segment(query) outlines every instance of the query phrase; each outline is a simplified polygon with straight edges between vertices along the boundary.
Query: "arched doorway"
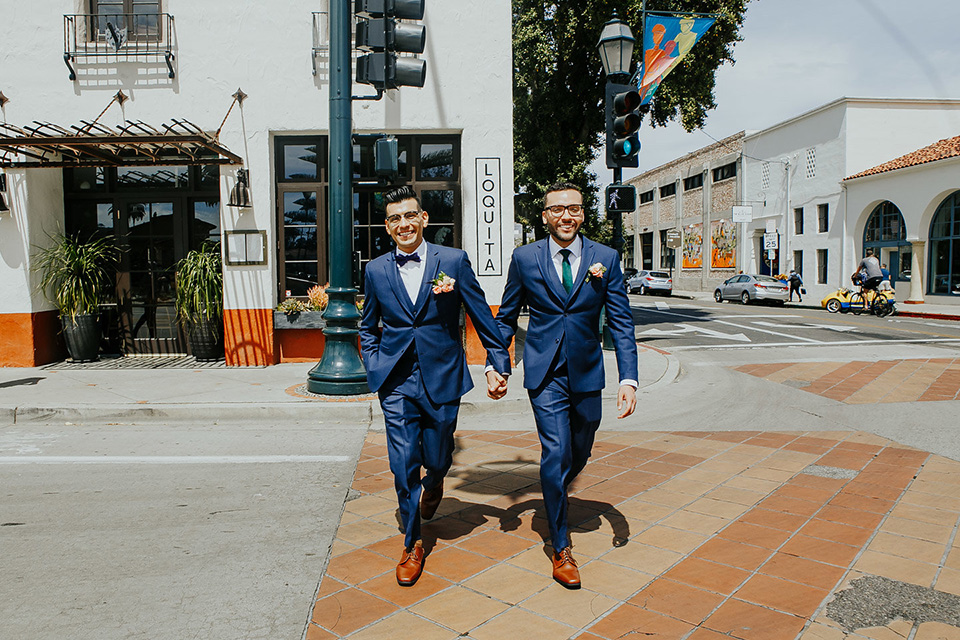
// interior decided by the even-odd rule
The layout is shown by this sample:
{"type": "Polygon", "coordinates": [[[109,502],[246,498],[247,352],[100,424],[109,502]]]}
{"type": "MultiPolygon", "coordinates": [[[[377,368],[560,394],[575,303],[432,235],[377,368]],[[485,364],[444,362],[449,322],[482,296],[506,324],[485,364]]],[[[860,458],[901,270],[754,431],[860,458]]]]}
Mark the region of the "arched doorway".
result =
{"type": "Polygon", "coordinates": [[[956,191],[945,199],[938,207],[931,224],[930,235],[930,262],[929,293],[934,294],[960,295],[960,191],[956,191]]]}
{"type": "Polygon", "coordinates": [[[912,251],[910,243],[906,241],[906,235],[904,219],[898,207],[890,201],[884,201],[877,205],[870,214],[864,231],[863,244],[864,251],[872,248],[874,253],[879,259],[881,264],[885,264],[890,272],[890,279],[893,286],[899,280],[909,280],[910,274],[912,251]]]}

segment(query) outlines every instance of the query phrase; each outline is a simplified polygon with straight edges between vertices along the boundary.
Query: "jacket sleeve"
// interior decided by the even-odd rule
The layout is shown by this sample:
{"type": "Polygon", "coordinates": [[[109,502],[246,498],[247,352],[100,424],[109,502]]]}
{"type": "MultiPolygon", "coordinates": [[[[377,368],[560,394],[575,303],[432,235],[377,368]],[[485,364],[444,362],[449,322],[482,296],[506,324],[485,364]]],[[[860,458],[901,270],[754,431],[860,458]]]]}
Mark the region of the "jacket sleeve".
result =
{"type": "Polygon", "coordinates": [[[520,276],[518,263],[515,252],[511,259],[502,300],[496,318],[496,322],[505,344],[509,346],[517,330],[519,313],[526,301],[526,294],[520,276]]]}
{"type": "Polygon", "coordinates": [[[376,288],[372,281],[369,267],[365,272],[364,301],[359,333],[362,355],[365,363],[371,363],[378,353],[381,336],[379,327],[380,319],[380,304],[376,294],[376,288]]]}
{"type": "Polygon", "coordinates": [[[619,264],[619,260],[615,258],[608,270],[608,279],[605,300],[605,306],[607,322],[613,336],[619,376],[619,380],[638,380],[638,358],[634,323],[628,297],[624,288],[622,271],[619,264]]]}
{"type": "Polygon", "coordinates": [[[498,372],[507,374],[511,372],[509,351],[508,350],[509,343],[501,334],[488,305],[483,291],[473,271],[466,253],[461,253],[458,271],[460,276],[460,296],[478,334],[480,340],[487,352],[487,362],[493,366],[498,372]]]}

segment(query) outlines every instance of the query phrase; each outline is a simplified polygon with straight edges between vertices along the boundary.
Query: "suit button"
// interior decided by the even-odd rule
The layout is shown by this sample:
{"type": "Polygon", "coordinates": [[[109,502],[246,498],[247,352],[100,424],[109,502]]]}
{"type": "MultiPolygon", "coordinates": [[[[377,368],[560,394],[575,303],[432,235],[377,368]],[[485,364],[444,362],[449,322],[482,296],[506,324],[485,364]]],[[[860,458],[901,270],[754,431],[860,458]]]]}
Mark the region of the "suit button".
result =
{"type": "Polygon", "coordinates": [[[560,339],[558,338],[554,341],[558,344],[560,343],[560,339]]]}

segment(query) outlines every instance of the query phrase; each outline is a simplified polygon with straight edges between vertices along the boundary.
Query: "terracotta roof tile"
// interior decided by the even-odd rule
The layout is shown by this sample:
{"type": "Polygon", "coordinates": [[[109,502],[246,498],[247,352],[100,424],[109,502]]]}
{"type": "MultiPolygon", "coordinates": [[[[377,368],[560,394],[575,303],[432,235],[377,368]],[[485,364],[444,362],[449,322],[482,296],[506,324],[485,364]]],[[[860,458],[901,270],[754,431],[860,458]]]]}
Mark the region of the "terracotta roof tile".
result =
{"type": "Polygon", "coordinates": [[[960,156],[960,136],[944,139],[923,148],[848,177],[843,181],[887,172],[954,157],[960,156]]]}

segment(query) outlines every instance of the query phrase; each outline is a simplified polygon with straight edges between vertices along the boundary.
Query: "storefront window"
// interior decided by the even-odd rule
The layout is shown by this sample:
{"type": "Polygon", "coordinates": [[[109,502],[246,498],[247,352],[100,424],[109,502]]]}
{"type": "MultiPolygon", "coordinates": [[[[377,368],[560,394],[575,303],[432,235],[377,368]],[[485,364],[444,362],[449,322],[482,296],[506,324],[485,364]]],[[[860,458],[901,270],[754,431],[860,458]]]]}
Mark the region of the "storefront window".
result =
{"type": "MultiPolygon", "coordinates": [[[[355,276],[355,283],[362,288],[362,271],[370,260],[393,249],[394,245],[386,231],[383,194],[390,189],[407,183],[420,195],[424,208],[429,214],[429,223],[423,235],[428,242],[457,247],[461,246],[460,159],[460,136],[442,135],[398,135],[398,178],[387,185],[376,173],[375,152],[376,136],[357,136],[353,144],[351,167],[353,179],[353,251],[358,254],[361,272],[355,276]]],[[[278,287],[281,301],[288,296],[304,297],[309,286],[328,282],[326,207],[317,205],[318,199],[323,203],[328,195],[326,145],[326,136],[276,137],[277,182],[279,208],[278,219],[281,247],[278,287]]]]}
{"type": "Polygon", "coordinates": [[[902,266],[905,257],[909,261],[911,247],[910,243],[905,240],[906,231],[903,217],[898,207],[890,201],[884,201],[875,207],[868,219],[864,233],[863,244],[864,250],[872,249],[881,262],[890,272],[890,279],[892,284],[909,278],[909,262],[905,271],[902,266]]]}
{"type": "Polygon", "coordinates": [[[949,196],[940,204],[933,218],[930,235],[930,294],[960,295],[960,190],[949,196]]]}

